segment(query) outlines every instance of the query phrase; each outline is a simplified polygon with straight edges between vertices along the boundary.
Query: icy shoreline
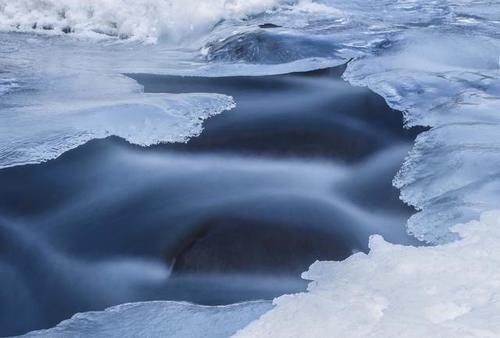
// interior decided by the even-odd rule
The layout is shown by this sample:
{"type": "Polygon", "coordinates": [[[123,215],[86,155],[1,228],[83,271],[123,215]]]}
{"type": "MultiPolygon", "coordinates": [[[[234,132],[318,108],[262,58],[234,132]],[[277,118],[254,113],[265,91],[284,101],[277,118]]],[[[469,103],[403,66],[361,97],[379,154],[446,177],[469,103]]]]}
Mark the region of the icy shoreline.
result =
{"type": "Polygon", "coordinates": [[[371,252],[367,255],[360,253],[352,256],[343,262],[316,262],[302,277],[312,280],[307,293],[279,297],[274,302],[276,307],[238,333],[235,337],[413,337],[500,337],[500,323],[497,319],[500,312],[500,249],[497,244],[500,239],[500,211],[483,212],[480,220],[458,225],[452,228],[462,239],[452,243],[431,247],[416,247],[395,245],[386,242],[379,236],[373,236],[370,242],[371,252]]]}
{"type": "Polygon", "coordinates": [[[342,262],[316,262],[302,277],[312,281],[306,293],[282,296],[273,301],[274,308],[267,302],[252,302],[223,307],[204,307],[172,302],[149,302],[117,306],[104,311],[79,314],[51,329],[32,332],[24,337],[77,337],[81,336],[108,337],[226,337],[242,327],[235,337],[411,337],[499,337],[500,324],[496,319],[500,311],[500,210],[482,213],[480,220],[458,225],[452,228],[462,239],[452,243],[431,247],[415,247],[390,244],[377,235],[371,238],[369,254],[358,253],[342,262]],[[244,327],[248,322],[261,315],[259,319],[244,327]]]}
{"type": "MultiPolygon", "coordinates": [[[[445,337],[499,337],[500,328],[497,319],[499,313],[500,265],[498,248],[500,211],[487,211],[499,208],[500,120],[500,86],[498,22],[495,17],[500,11],[497,5],[479,2],[399,2],[382,14],[376,10],[381,3],[370,2],[360,5],[341,1],[337,4],[347,12],[352,11],[346,25],[327,22],[324,27],[305,28],[333,35],[338,46],[339,56],[356,58],[349,66],[344,78],[354,85],[366,86],[384,97],[390,106],[404,112],[407,126],[431,126],[431,130],[420,136],[394,182],[401,191],[402,199],[420,210],[408,222],[409,231],[419,238],[438,245],[434,247],[418,248],[390,245],[377,236],[371,242],[372,251],[368,255],[358,254],[341,263],[326,262],[316,263],[304,277],[314,280],[308,293],[280,297],[275,302],[277,306],[237,335],[243,337],[280,336],[398,337],[440,336],[445,337]],[[449,232],[449,226],[457,223],[465,223],[454,228],[458,232],[449,232]],[[481,220],[468,222],[481,216],[481,220]]],[[[245,67],[236,63],[234,69],[245,67]]]]}
{"type": "Polygon", "coordinates": [[[158,301],[124,304],[109,308],[103,311],[82,313],[76,315],[53,328],[46,330],[34,331],[22,337],[75,337],[105,337],[110,338],[117,337],[169,337],[190,338],[194,337],[221,338],[227,337],[246,325],[252,320],[272,308],[271,303],[265,301],[251,302],[226,306],[202,306],[179,302],[158,301]]]}

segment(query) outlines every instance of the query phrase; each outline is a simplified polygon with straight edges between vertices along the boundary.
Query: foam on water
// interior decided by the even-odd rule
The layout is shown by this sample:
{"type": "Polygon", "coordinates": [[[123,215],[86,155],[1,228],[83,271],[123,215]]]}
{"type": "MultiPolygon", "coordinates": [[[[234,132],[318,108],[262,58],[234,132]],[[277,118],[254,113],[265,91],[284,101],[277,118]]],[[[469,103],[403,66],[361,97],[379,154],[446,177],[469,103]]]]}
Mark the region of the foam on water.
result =
{"type": "Polygon", "coordinates": [[[101,0],[82,1],[74,0],[20,0],[16,1],[0,0],[0,27],[4,30],[21,30],[26,31],[35,30],[86,34],[90,36],[97,36],[102,35],[136,39],[154,42],[161,36],[165,36],[172,40],[180,41],[179,39],[198,34],[205,31],[222,20],[243,18],[248,15],[260,13],[284,1],[274,0],[232,0],[187,1],[173,0],[142,0],[138,1],[124,0],[105,1],[101,0]]]}

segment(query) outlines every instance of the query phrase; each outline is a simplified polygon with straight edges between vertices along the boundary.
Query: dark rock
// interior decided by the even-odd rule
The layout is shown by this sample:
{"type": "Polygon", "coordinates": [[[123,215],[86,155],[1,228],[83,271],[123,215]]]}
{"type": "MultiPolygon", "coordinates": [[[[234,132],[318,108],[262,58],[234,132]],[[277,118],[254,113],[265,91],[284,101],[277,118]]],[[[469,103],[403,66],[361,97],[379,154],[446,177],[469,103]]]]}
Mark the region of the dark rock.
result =
{"type": "Polygon", "coordinates": [[[317,38],[294,35],[278,34],[272,34],[264,29],[259,31],[237,34],[221,41],[212,42],[207,45],[208,51],[207,60],[212,61],[239,62],[269,64],[283,63],[311,57],[330,57],[335,55],[337,51],[336,45],[330,41],[317,38]]]}
{"type": "Polygon", "coordinates": [[[261,24],[260,23],[259,28],[265,29],[278,28],[283,27],[275,24],[269,23],[263,23],[265,24],[261,24]]]}

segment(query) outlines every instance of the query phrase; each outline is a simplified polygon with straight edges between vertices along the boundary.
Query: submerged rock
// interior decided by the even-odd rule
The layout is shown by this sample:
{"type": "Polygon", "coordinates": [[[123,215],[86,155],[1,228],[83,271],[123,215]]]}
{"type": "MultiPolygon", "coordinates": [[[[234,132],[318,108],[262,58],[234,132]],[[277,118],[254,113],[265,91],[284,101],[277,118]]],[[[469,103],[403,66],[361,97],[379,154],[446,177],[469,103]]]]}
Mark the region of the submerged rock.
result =
{"type": "Polygon", "coordinates": [[[265,24],[261,24],[260,23],[259,28],[266,29],[274,28],[278,28],[283,27],[272,23],[263,23],[265,24]]]}
{"type": "MultiPolygon", "coordinates": [[[[269,64],[283,63],[311,57],[333,57],[337,52],[337,47],[334,42],[321,39],[317,37],[285,34],[277,34],[264,30],[260,30],[252,32],[237,34],[220,41],[213,42],[206,45],[208,50],[207,59],[210,61],[239,62],[269,64]]],[[[268,24],[260,28],[272,28],[268,24]]]]}

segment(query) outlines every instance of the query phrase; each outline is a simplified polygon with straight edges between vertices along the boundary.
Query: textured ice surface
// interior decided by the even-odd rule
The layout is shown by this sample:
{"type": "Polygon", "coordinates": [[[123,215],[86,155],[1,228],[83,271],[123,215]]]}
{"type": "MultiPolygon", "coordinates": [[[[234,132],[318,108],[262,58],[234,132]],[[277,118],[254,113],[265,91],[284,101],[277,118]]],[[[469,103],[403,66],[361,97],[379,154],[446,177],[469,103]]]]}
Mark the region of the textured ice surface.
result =
{"type": "Polygon", "coordinates": [[[498,181],[500,162],[499,142],[500,58],[500,3],[488,1],[418,1],[410,0],[388,1],[341,1],[322,0],[313,3],[336,9],[334,14],[301,14],[299,3],[289,12],[277,14],[272,18],[283,27],[283,31],[318,36],[334,43],[333,58],[353,59],[343,77],[354,85],[366,86],[383,96],[392,107],[402,111],[408,127],[429,126],[434,128],[421,135],[394,183],[401,191],[401,198],[421,211],[409,220],[409,231],[419,238],[434,243],[442,243],[457,237],[447,230],[452,224],[477,218],[480,212],[498,207],[500,203],[500,188],[498,181]]]}
{"type": "Polygon", "coordinates": [[[1,48],[0,55],[0,168],[49,160],[91,139],[115,135],[122,137],[133,143],[147,145],[163,142],[184,142],[201,131],[201,123],[203,119],[234,107],[232,97],[215,93],[188,93],[180,95],[162,94],[144,94],[142,86],[123,73],[142,73],[194,75],[263,74],[287,72],[293,70],[309,70],[316,67],[337,65],[343,61],[337,58],[332,60],[311,58],[267,67],[237,63],[228,65],[209,64],[197,59],[198,51],[169,49],[163,45],[146,45],[134,42],[122,43],[16,33],[0,33],[1,48]]]}
{"type": "Polygon", "coordinates": [[[500,211],[483,213],[481,220],[455,226],[454,230],[462,237],[459,241],[435,247],[416,247],[394,245],[386,242],[379,236],[373,236],[370,242],[371,252],[367,255],[359,253],[342,262],[317,262],[302,276],[313,281],[309,286],[309,292],[279,297],[274,302],[276,307],[238,333],[235,337],[351,337],[355,338],[386,337],[499,337],[500,290],[500,211]]]}
{"type": "Polygon", "coordinates": [[[102,138],[112,135],[120,136],[132,143],[146,146],[162,142],[184,142],[200,133],[203,120],[226,109],[232,108],[233,102],[230,97],[220,95],[198,94],[166,95],[137,94],[125,96],[98,97],[86,100],[73,98],[45,104],[38,102],[19,107],[15,106],[4,109],[0,118],[0,168],[31,163],[37,163],[52,159],[73,148],[95,138],[102,138]]]}
{"type": "MultiPolygon", "coordinates": [[[[125,96],[117,95],[79,98],[75,96],[61,99],[56,102],[32,102],[33,97],[28,96],[24,105],[20,107],[16,104],[3,110],[0,119],[0,168],[30,163],[37,163],[52,159],[67,151],[92,139],[116,135],[128,140],[132,143],[146,146],[162,142],[184,142],[201,132],[203,120],[233,106],[232,99],[223,95],[205,94],[159,95],[136,93],[125,96]]],[[[71,85],[71,79],[65,79],[62,84],[71,85]]],[[[98,75],[91,80],[99,80],[98,75]]],[[[123,78],[124,81],[133,81],[123,78]]],[[[8,99],[3,102],[8,104],[8,99]]],[[[18,94],[16,99],[20,99],[18,94]]]]}
{"type": "Polygon", "coordinates": [[[407,126],[431,126],[430,130],[420,135],[405,164],[394,181],[404,200],[422,210],[409,220],[409,230],[420,238],[439,243],[459,238],[455,243],[419,248],[391,245],[376,235],[371,241],[370,255],[356,254],[344,262],[316,262],[303,277],[313,280],[307,293],[284,296],[275,300],[275,308],[239,333],[236,337],[436,337],[499,337],[500,289],[499,256],[500,212],[484,212],[480,220],[456,226],[453,233],[449,232],[450,225],[476,218],[485,210],[498,208],[500,204],[500,108],[499,31],[500,3],[488,1],[398,1],[377,3],[383,11],[370,6],[376,2],[351,2],[335,1],[335,7],[351,12],[355,20],[366,22],[366,35],[350,32],[368,42],[373,38],[373,28],[388,33],[386,47],[351,62],[344,77],[353,84],[367,86],[383,96],[392,107],[403,110],[407,126]]]}
{"type": "Polygon", "coordinates": [[[500,202],[498,177],[500,173],[500,70],[498,60],[500,53],[500,41],[491,37],[462,35],[434,31],[405,34],[399,48],[382,56],[361,60],[350,65],[345,77],[354,84],[365,85],[385,97],[391,106],[404,112],[407,126],[421,125],[434,127],[419,136],[414,147],[394,182],[401,191],[402,199],[422,210],[409,220],[409,230],[418,237],[433,242],[444,242],[454,237],[447,229],[454,222],[463,222],[478,216],[479,212],[498,207],[500,202]]]}
{"type": "Polygon", "coordinates": [[[90,312],[78,314],[68,320],[62,322],[57,326],[48,330],[35,331],[22,337],[49,337],[53,338],[62,337],[93,337],[97,338],[130,337],[142,337],[155,338],[166,337],[191,338],[195,337],[220,338],[228,337],[246,325],[253,319],[272,308],[271,303],[263,301],[259,302],[251,302],[226,306],[216,306],[210,307],[194,305],[186,303],[166,302],[156,302],[134,303],[120,305],[98,312],[90,312]]]}
{"type": "Polygon", "coordinates": [[[190,137],[200,134],[202,121],[210,116],[235,107],[231,97],[219,94],[144,94],[140,84],[119,73],[120,61],[115,57],[122,51],[112,50],[107,46],[84,44],[69,44],[58,39],[42,37],[37,39],[21,34],[1,34],[0,38],[5,49],[0,50],[0,62],[5,68],[0,74],[0,168],[31,163],[36,163],[51,159],[91,139],[115,135],[122,137],[133,143],[145,146],[162,142],[184,142],[190,137]]]}

